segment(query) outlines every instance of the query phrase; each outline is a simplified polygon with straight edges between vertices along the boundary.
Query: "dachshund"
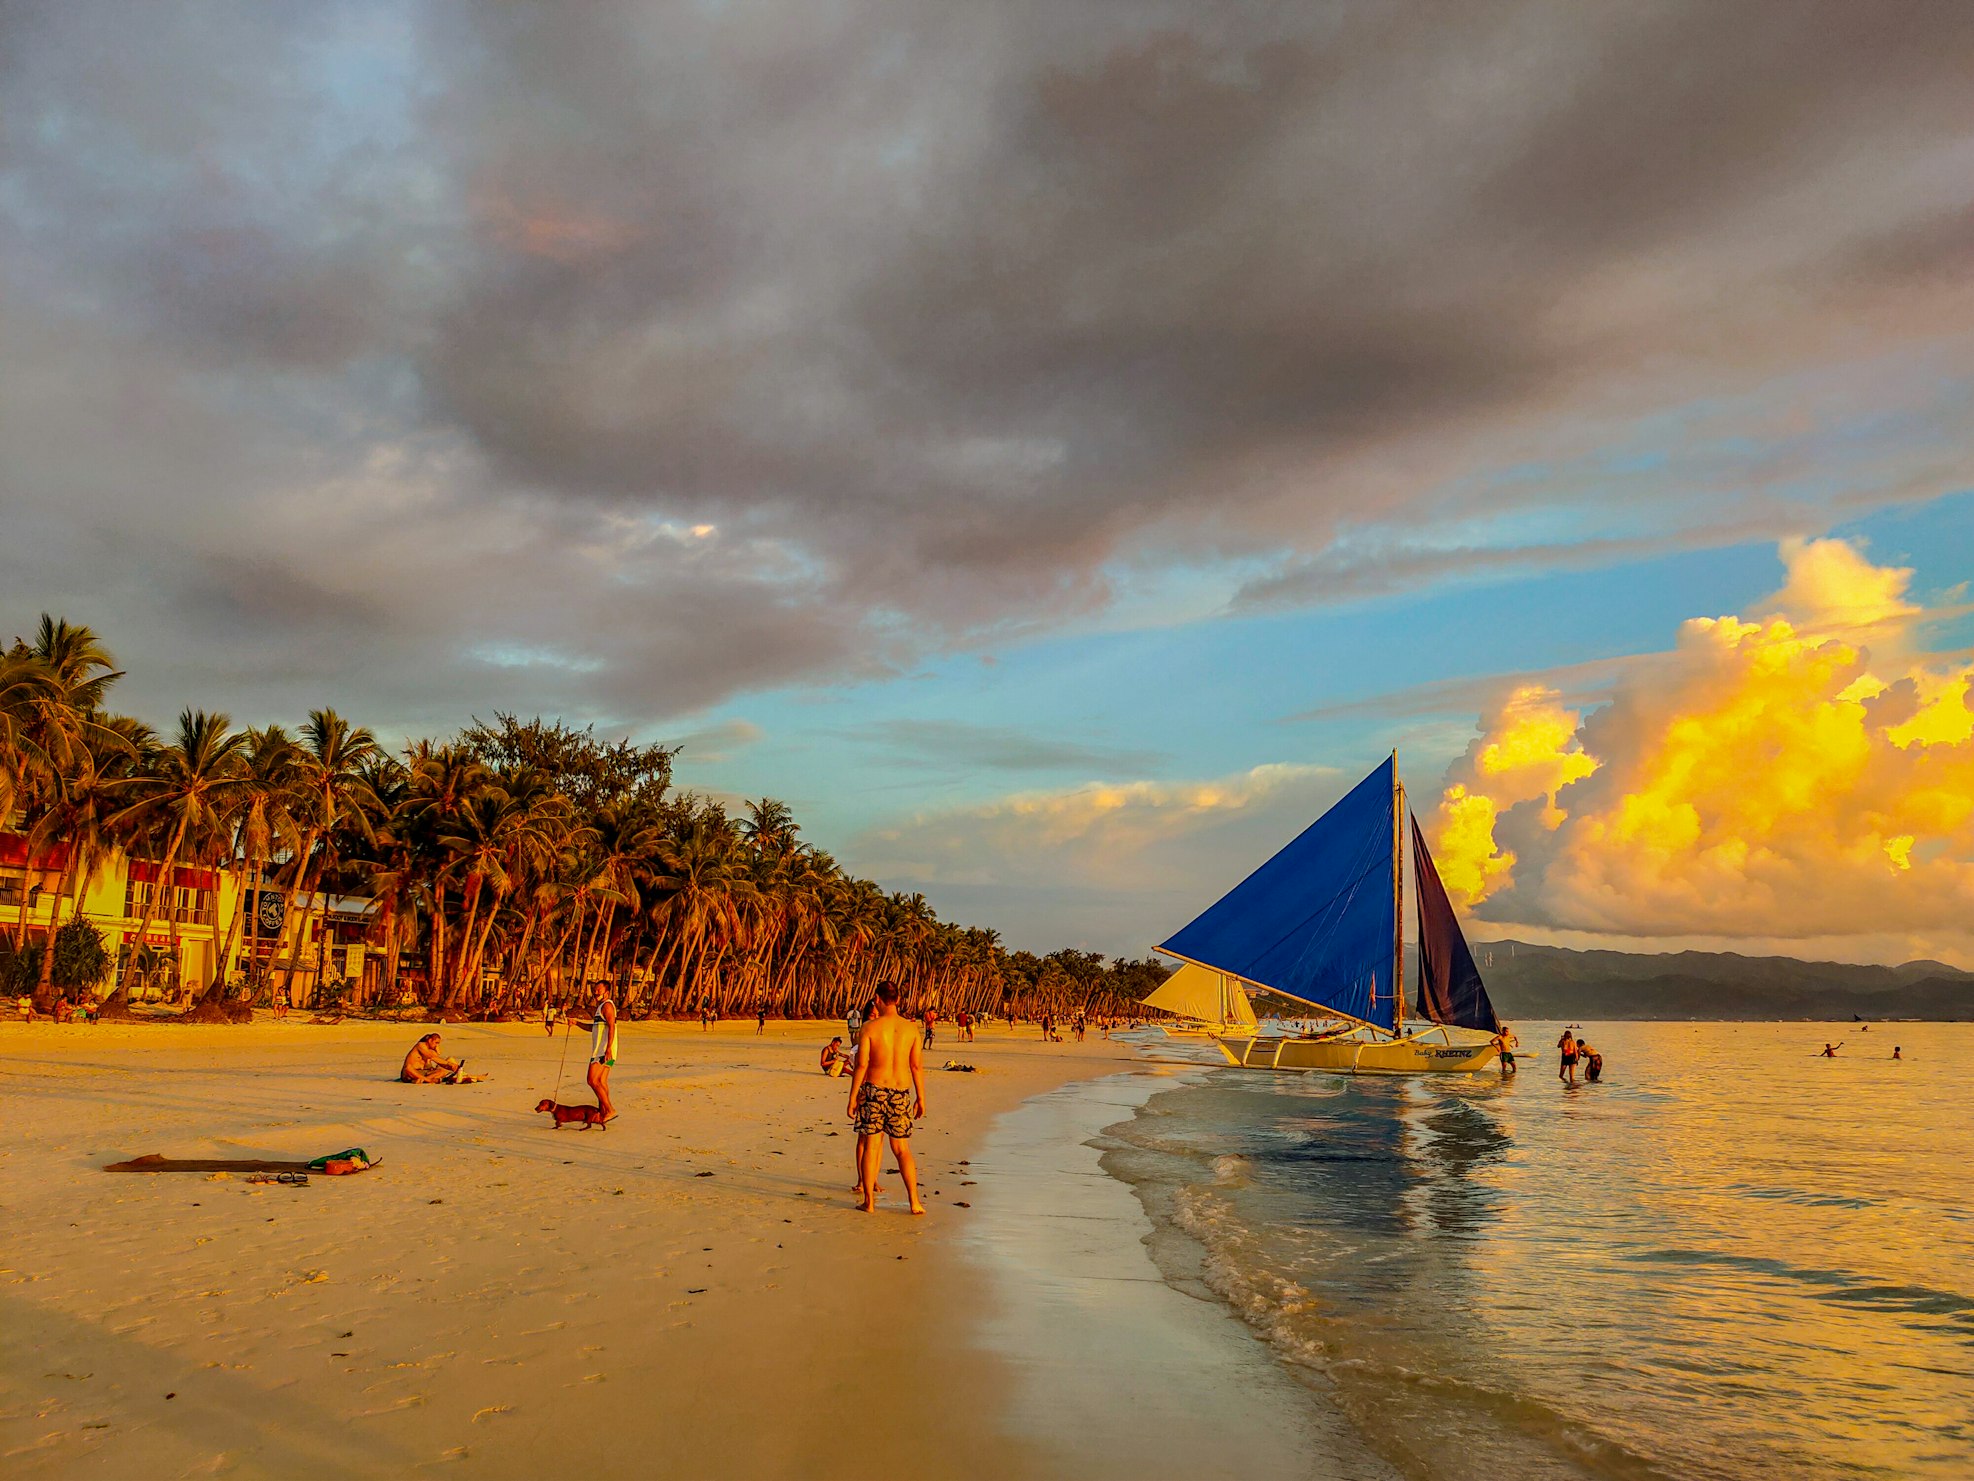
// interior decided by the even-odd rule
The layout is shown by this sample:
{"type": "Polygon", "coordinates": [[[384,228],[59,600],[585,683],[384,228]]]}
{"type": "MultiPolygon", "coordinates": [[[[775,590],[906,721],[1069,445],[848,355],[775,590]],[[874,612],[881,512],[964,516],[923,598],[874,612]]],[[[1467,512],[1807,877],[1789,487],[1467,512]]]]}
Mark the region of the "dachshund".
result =
{"type": "Polygon", "coordinates": [[[556,1129],[569,1122],[578,1122],[586,1129],[590,1126],[604,1127],[605,1123],[601,1108],[595,1105],[581,1104],[561,1104],[549,1099],[542,1099],[534,1109],[539,1113],[545,1112],[553,1115],[556,1129]]]}

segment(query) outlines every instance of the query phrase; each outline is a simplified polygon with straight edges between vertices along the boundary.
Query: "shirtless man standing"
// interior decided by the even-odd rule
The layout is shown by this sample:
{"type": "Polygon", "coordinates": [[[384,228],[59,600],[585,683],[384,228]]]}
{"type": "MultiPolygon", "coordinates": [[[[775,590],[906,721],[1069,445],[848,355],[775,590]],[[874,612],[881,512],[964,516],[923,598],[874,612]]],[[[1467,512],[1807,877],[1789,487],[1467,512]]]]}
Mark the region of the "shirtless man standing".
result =
{"type": "Polygon", "coordinates": [[[865,1023],[858,1039],[847,1108],[858,1138],[861,1209],[873,1213],[883,1150],[880,1137],[887,1139],[905,1184],[914,1216],[926,1212],[919,1196],[915,1164],[908,1145],[914,1121],[926,1113],[919,1027],[898,1014],[896,987],[888,981],[878,984],[873,1016],[865,1023]]]}

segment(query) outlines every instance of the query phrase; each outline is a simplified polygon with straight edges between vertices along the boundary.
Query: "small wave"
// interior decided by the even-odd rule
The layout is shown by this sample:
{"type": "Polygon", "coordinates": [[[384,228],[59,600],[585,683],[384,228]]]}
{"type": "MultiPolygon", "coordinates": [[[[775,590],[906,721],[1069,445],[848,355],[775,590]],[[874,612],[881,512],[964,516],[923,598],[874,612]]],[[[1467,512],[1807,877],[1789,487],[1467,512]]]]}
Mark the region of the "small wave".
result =
{"type": "Polygon", "coordinates": [[[1213,1159],[1212,1168],[1214,1181],[1219,1187],[1246,1182],[1251,1165],[1247,1158],[1238,1154],[1226,1154],[1213,1159]]]}
{"type": "Polygon", "coordinates": [[[1802,1206],[1862,1209],[1881,1206],[1882,1200],[1858,1196],[1846,1196],[1789,1188],[1764,1187],[1744,1184],[1728,1185],[1727,1191],[1749,1198],[1786,1202],[1802,1206]]]}
{"type": "Polygon", "coordinates": [[[1819,1293],[1819,1298],[1831,1302],[1872,1306],[1880,1309],[1920,1314],[1959,1317],[1974,1316],[1974,1299],[1958,1292],[1942,1291],[1925,1287],[1894,1285],[1869,1285],[1819,1293]]]}

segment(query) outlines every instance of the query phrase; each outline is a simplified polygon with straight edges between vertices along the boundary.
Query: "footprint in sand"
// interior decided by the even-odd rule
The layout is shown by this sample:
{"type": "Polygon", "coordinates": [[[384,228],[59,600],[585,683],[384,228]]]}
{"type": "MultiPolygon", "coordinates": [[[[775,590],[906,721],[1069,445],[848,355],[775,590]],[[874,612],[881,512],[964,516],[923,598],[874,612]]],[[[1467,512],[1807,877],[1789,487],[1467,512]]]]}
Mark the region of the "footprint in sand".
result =
{"type": "Polygon", "coordinates": [[[359,1417],[379,1417],[411,1409],[425,1406],[428,1402],[428,1396],[421,1394],[411,1394],[382,1407],[362,1412],[359,1417]]]}

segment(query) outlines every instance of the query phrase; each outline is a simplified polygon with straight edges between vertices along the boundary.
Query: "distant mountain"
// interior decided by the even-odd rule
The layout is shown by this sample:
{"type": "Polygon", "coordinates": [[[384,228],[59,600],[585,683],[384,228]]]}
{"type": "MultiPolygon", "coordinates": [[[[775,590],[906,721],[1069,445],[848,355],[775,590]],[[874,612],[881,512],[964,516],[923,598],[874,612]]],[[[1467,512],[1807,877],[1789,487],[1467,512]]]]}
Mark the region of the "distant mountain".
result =
{"type": "Polygon", "coordinates": [[[1505,940],[1472,944],[1496,1010],[1505,1018],[1570,1019],[1851,1020],[1974,1020],[1974,974],[1938,961],[1912,961],[1893,967],[1689,951],[1648,955],[1606,950],[1582,951],[1505,940]]]}

